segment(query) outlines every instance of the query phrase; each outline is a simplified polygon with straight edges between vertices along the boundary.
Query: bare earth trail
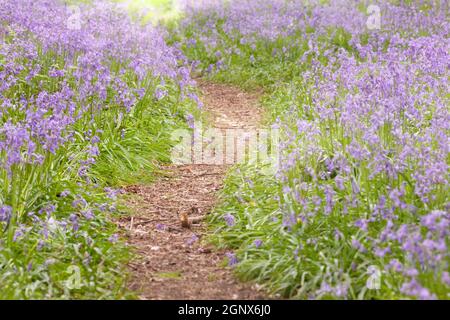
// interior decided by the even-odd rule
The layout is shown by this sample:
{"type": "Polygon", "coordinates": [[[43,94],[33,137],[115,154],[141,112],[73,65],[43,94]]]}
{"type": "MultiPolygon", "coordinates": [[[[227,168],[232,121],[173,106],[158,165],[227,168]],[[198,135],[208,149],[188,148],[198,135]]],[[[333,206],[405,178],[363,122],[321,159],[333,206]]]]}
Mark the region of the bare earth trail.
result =
{"type": "MultiPolygon", "coordinates": [[[[139,258],[131,263],[132,275],[130,289],[137,291],[142,299],[260,299],[267,297],[254,285],[241,283],[234,277],[230,268],[223,265],[226,252],[218,251],[204,241],[207,232],[204,220],[197,224],[192,224],[190,229],[182,227],[179,213],[188,213],[190,217],[207,215],[216,204],[218,191],[222,188],[223,180],[228,167],[224,165],[170,165],[163,168],[168,173],[153,184],[149,185],[128,187],[126,191],[137,195],[129,200],[127,204],[136,214],[131,218],[121,220],[120,224],[127,230],[129,244],[136,248],[139,258]]],[[[261,111],[259,107],[259,92],[247,93],[233,86],[199,81],[199,86],[203,94],[204,109],[212,116],[211,122],[213,126],[220,129],[235,128],[256,128],[261,118],[261,111]]]]}

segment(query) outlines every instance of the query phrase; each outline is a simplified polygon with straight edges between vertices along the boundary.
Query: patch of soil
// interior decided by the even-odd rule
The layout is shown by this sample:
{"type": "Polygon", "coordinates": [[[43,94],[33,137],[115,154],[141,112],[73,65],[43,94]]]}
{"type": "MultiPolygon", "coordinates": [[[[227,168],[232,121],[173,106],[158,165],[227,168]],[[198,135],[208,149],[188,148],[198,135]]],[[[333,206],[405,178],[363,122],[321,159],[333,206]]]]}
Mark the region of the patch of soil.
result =
{"type": "Polygon", "coordinates": [[[245,92],[237,87],[227,84],[215,83],[199,80],[197,82],[203,93],[203,97],[204,109],[212,115],[211,123],[213,123],[215,128],[225,129],[234,128],[256,128],[260,124],[262,117],[262,110],[259,106],[259,101],[262,91],[245,92]]]}
{"type": "MultiPolygon", "coordinates": [[[[129,265],[132,270],[132,278],[129,285],[132,290],[137,291],[142,299],[263,299],[267,297],[256,284],[240,283],[233,275],[232,269],[224,265],[226,252],[220,251],[203,241],[207,234],[204,218],[213,208],[217,200],[217,193],[222,187],[223,180],[228,167],[224,165],[170,165],[162,168],[167,174],[159,178],[154,184],[143,186],[131,186],[125,189],[129,194],[136,194],[126,203],[135,213],[132,217],[121,219],[119,223],[128,235],[129,244],[136,248],[139,257],[129,265]]],[[[233,128],[256,128],[262,115],[258,105],[260,92],[246,93],[234,86],[198,81],[203,94],[203,102],[206,110],[211,114],[214,127],[222,129],[233,128]]]]}

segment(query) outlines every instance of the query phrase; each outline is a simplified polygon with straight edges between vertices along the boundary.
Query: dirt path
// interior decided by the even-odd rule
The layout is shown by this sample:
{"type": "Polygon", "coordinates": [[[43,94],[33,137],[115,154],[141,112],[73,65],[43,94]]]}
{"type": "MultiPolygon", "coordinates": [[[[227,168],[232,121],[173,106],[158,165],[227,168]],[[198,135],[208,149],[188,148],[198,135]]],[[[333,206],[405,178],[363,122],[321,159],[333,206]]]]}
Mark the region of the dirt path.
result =
{"type": "MultiPolygon", "coordinates": [[[[234,277],[230,268],[223,265],[225,253],[217,251],[203,240],[206,235],[206,227],[203,221],[198,224],[192,224],[190,229],[181,227],[180,215],[199,216],[207,215],[215,205],[218,191],[222,188],[223,179],[227,169],[225,165],[214,166],[208,165],[186,165],[180,166],[172,165],[163,168],[169,173],[155,183],[147,186],[135,186],[127,188],[127,192],[137,194],[127,203],[136,213],[132,218],[121,221],[122,226],[128,230],[129,243],[137,249],[140,258],[132,262],[133,276],[129,288],[140,293],[141,299],[261,299],[265,297],[255,285],[239,283],[234,277]]],[[[259,93],[246,93],[233,86],[209,83],[201,81],[199,85],[203,93],[204,108],[211,114],[214,127],[223,129],[230,128],[255,128],[261,119],[261,111],[258,106],[259,93]]]]}

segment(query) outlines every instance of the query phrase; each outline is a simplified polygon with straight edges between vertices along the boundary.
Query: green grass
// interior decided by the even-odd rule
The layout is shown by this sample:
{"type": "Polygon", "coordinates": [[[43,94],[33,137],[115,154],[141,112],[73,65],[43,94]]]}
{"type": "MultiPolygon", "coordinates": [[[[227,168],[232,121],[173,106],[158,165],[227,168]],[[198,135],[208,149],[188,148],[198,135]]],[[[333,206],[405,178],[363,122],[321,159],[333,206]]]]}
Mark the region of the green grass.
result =
{"type": "MultiPolygon", "coordinates": [[[[365,239],[378,234],[385,226],[379,222],[371,224],[368,234],[354,226],[357,219],[366,218],[381,194],[385,194],[391,185],[390,179],[382,175],[369,180],[370,170],[367,162],[352,166],[354,179],[362,186],[357,200],[359,205],[354,208],[344,208],[341,204],[345,198],[352,195],[352,187],[348,182],[337,195],[337,204],[329,215],[319,209],[309,225],[297,220],[290,229],[283,224],[287,211],[303,212],[300,204],[283,190],[283,185],[276,177],[264,175],[255,167],[244,165],[237,166],[228,174],[218,205],[210,217],[211,239],[218,247],[235,251],[239,261],[235,270],[237,276],[244,280],[252,280],[264,285],[269,292],[281,294],[286,297],[301,299],[333,299],[337,297],[319,289],[325,282],[332,286],[349,283],[347,299],[393,299],[408,298],[401,294],[400,286],[408,279],[398,273],[384,271],[384,266],[389,262],[371,253],[364,254],[353,248],[352,241],[357,240],[364,244],[365,239]],[[381,268],[383,285],[380,290],[369,290],[366,285],[371,265],[381,268]],[[229,227],[223,217],[229,213],[235,217],[235,225],[229,227]],[[262,243],[261,247],[255,246],[255,242],[262,243]],[[336,230],[342,235],[336,238],[336,230]]],[[[171,33],[170,42],[180,44],[183,51],[192,61],[199,61],[199,74],[214,81],[236,84],[245,89],[263,88],[266,93],[261,99],[270,123],[278,119],[285,125],[283,134],[285,139],[289,130],[296,131],[297,120],[313,121],[319,119],[310,95],[315,89],[315,84],[304,78],[305,71],[312,71],[312,59],[326,65],[330,62],[321,54],[300,59],[308,48],[306,38],[300,34],[272,41],[256,40],[254,48],[238,42],[239,36],[229,37],[221,28],[223,21],[215,21],[218,33],[214,47],[208,49],[201,40],[201,36],[212,36],[206,31],[199,31],[204,25],[200,16],[198,23],[181,29],[176,21],[169,26],[171,33]],[[226,54],[228,48],[238,48],[241,54],[226,54]],[[279,54],[287,47],[286,54],[279,54]]],[[[306,164],[298,161],[287,175],[287,185],[295,189],[299,181],[311,182],[313,178],[305,169],[307,164],[318,174],[324,171],[325,159],[334,157],[335,145],[347,146],[351,141],[344,137],[345,129],[335,121],[325,121],[319,125],[322,132],[329,132],[319,136],[312,142],[300,138],[290,146],[301,150],[306,149],[305,143],[313,143],[321,147],[322,153],[302,157],[306,164]]],[[[399,224],[416,224],[420,216],[429,213],[430,208],[442,208],[446,202],[445,189],[437,190],[436,197],[430,207],[426,208],[415,196],[408,177],[411,173],[406,173],[395,181],[397,186],[405,185],[406,201],[419,209],[415,216],[401,210],[396,211],[399,224]]],[[[360,59],[350,45],[351,35],[341,29],[331,30],[318,38],[320,51],[329,50],[336,52],[341,48],[360,59]]],[[[448,298],[448,290],[438,276],[427,270],[421,276],[421,280],[440,298],[448,298]]],[[[334,184],[334,176],[316,183],[316,187],[301,194],[306,199],[325,198],[322,188],[334,184]]],[[[385,145],[395,148],[396,142],[389,128],[383,128],[380,137],[385,145]]],[[[418,131],[413,125],[403,128],[414,135],[418,131]]],[[[402,259],[395,250],[391,257],[402,259]]],[[[360,39],[367,41],[368,34],[363,34],[360,39]]]]}
{"type": "MultiPolygon", "coordinates": [[[[73,132],[72,138],[53,154],[40,149],[35,152],[45,155],[42,165],[22,164],[12,166],[10,175],[4,168],[0,169],[0,204],[9,203],[14,209],[13,219],[9,225],[0,221],[0,299],[126,299],[135,297],[126,285],[128,275],[127,264],[131,256],[130,249],[120,237],[116,238],[121,232],[114,221],[128,212],[117,206],[116,199],[109,199],[106,187],[120,188],[129,184],[151,182],[158,173],[157,164],[170,161],[171,142],[170,135],[173,130],[187,127],[184,114],[191,113],[198,116],[199,111],[191,99],[181,100],[180,87],[166,79],[165,89],[169,94],[159,101],[152,96],[161,79],[153,79],[151,75],[141,83],[148,84],[147,94],[128,112],[114,102],[115,91],[108,92],[108,102],[99,110],[89,110],[67,129],[73,132]],[[84,174],[80,175],[81,163],[89,158],[86,152],[95,134],[101,140],[96,144],[100,153],[84,174]],[[94,218],[84,219],[82,213],[92,211],[94,218]],[[71,219],[78,219],[76,231],[71,219]],[[81,204],[74,207],[76,200],[81,204]],[[54,224],[55,220],[64,224],[54,224]]],[[[29,82],[21,80],[5,94],[8,99],[23,95],[27,98],[42,90],[51,93],[61,88],[59,80],[45,76],[52,65],[65,65],[64,57],[50,52],[39,57],[42,77],[29,82]]],[[[24,110],[14,110],[12,114],[1,113],[0,122],[10,119],[20,120],[26,116],[24,110]]],[[[133,89],[137,79],[125,73],[123,80],[133,89]]],[[[68,85],[76,91],[77,85],[69,71],[65,77],[68,85]]]]}
{"type": "Polygon", "coordinates": [[[176,8],[174,4],[175,0],[114,0],[115,2],[122,3],[126,3],[130,14],[134,15],[138,14],[144,16],[142,18],[143,22],[154,22],[152,23],[165,22],[170,21],[179,17],[180,13],[176,8]]]}
{"type": "MultiPolygon", "coordinates": [[[[367,262],[362,260],[353,250],[348,250],[344,242],[335,240],[331,226],[338,225],[345,225],[341,215],[336,214],[335,221],[329,219],[323,220],[318,224],[306,226],[299,221],[295,230],[289,230],[281,223],[284,216],[280,209],[276,197],[282,196],[281,186],[274,178],[259,174],[254,168],[246,167],[234,172],[227,178],[222,194],[221,201],[210,221],[211,228],[215,231],[212,237],[212,242],[219,246],[235,250],[239,258],[239,263],[236,268],[237,275],[244,281],[256,281],[264,286],[269,292],[281,294],[286,297],[297,298],[309,298],[308,294],[318,288],[323,280],[329,277],[329,284],[342,282],[348,271],[350,275],[357,274],[362,270],[362,275],[357,282],[353,276],[353,283],[354,291],[350,297],[355,298],[375,298],[374,293],[383,294],[376,291],[367,292],[363,289],[366,281],[365,270],[367,262]],[[231,227],[226,224],[223,216],[231,212],[236,219],[236,224],[231,227]],[[315,244],[307,244],[307,239],[314,239],[315,244]],[[358,264],[358,270],[352,271],[353,264],[358,264]],[[261,241],[262,245],[256,248],[255,241],[261,241]]],[[[325,295],[314,298],[332,298],[325,295]]],[[[344,233],[349,235],[353,232],[343,230],[344,233]]]]}

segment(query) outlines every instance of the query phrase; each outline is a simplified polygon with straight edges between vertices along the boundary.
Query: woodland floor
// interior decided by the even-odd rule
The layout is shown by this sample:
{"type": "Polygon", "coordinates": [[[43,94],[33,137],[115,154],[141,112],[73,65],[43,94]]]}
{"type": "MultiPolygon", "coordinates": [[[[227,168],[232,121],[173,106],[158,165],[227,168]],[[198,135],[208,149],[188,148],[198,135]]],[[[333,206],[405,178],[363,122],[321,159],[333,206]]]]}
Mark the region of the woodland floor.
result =
{"type": "MultiPolygon", "coordinates": [[[[225,252],[216,249],[206,241],[208,231],[203,217],[210,213],[217,201],[217,194],[222,187],[224,177],[229,166],[225,165],[171,165],[160,168],[166,173],[153,184],[131,186],[126,188],[127,193],[133,194],[126,203],[134,213],[131,217],[122,219],[119,224],[126,230],[129,244],[136,248],[137,258],[131,262],[132,277],[129,285],[130,289],[138,293],[140,299],[263,299],[268,297],[256,284],[242,283],[236,279],[231,268],[225,265],[225,252]],[[182,227],[182,221],[187,218],[193,220],[189,228],[182,227]]],[[[240,128],[247,129],[257,127],[262,117],[262,112],[259,105],[260,92],[247,93],[231,85],[217,84],[199,80],[198,84],[203,94],[204,108],[210,116],[210,124],[217,129],[240,128]]]]}

